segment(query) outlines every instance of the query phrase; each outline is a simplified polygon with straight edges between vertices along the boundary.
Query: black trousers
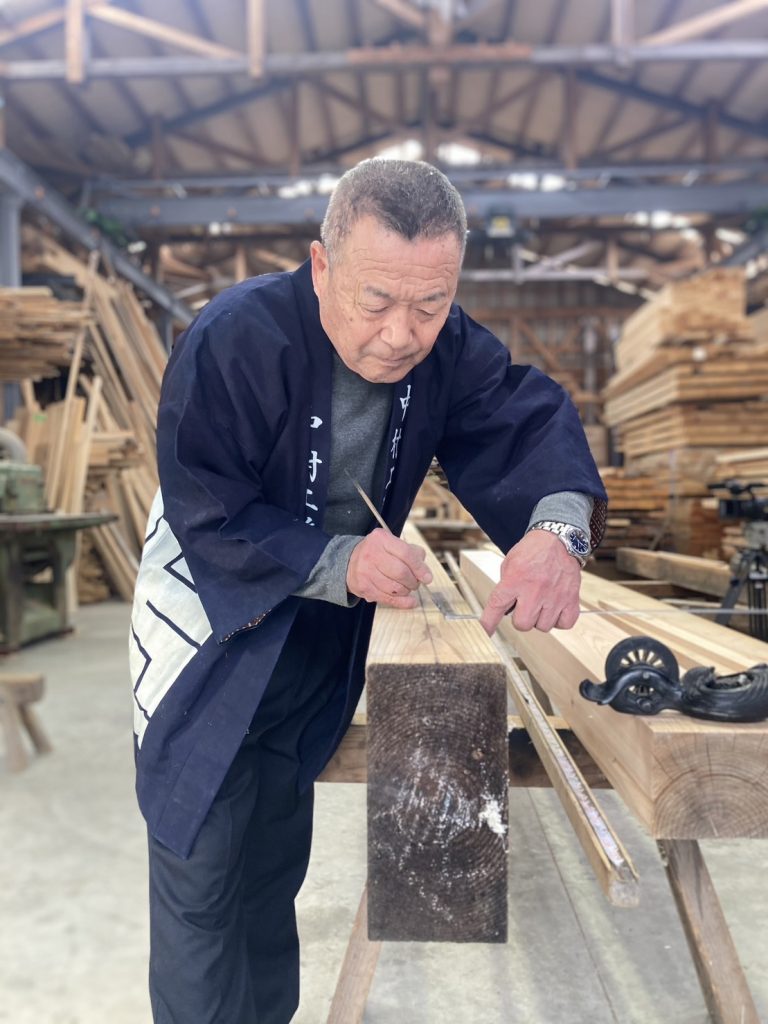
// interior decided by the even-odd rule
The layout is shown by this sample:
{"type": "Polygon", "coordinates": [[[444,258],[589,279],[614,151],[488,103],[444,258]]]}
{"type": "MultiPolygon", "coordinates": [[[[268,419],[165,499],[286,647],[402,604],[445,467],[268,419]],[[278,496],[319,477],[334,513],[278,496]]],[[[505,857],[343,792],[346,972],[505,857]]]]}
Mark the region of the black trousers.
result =
{"type": "Polygon", "coordinates": [[[155,1024],[289,1024],[299,1003],[299,947],[294,901],[306,874],[311,844],[313,789],[299,793],[297,784],[302,736],[316,724],[338,696],[349,652],[349,636],[323,603],[307,601],[300,611],[249,730],[202,827],[188,860],[183,860],[149,836],[150,929],[150,994],[155,1024]]]}

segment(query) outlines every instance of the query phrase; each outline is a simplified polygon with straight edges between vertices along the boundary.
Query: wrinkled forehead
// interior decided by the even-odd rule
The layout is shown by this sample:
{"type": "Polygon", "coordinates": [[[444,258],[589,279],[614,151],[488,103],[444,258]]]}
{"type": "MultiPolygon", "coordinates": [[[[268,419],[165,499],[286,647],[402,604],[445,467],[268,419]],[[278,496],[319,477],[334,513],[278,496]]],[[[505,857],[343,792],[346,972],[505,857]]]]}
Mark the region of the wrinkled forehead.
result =
{"type": "Polygon", "coordinates": [[[345,241],[343,259],[338,268],[347,288],[358,294],[367,294],[374,298],[427,299],[438,301],[452,298],[455,293],[460,269],[461,255],[458,239],[451,233],[434,238],[420,237],[410,240],[378,225],[363,224],[360,231],[352,231],[345,241]]]}

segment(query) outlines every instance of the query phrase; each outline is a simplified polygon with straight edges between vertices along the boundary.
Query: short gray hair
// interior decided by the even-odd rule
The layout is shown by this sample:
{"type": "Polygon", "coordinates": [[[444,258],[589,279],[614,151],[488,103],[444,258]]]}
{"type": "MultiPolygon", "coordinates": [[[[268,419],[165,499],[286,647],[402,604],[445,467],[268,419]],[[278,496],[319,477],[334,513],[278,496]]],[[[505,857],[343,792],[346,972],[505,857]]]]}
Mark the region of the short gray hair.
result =
{"type": "Polygon", "coordinates": [[[462,258],[465,248],[467,224],[466,212],[459,192],[443,173],[426,162],[375,158],[362,161],[343,175],[333,191],[321,229],[321,239],[331,263],[337,257],[344,241],[357,221],[367,215],[373,216],[381,225],[408,240],[419,238],[433,239],[452,233],[459,241],[462,258]]]}

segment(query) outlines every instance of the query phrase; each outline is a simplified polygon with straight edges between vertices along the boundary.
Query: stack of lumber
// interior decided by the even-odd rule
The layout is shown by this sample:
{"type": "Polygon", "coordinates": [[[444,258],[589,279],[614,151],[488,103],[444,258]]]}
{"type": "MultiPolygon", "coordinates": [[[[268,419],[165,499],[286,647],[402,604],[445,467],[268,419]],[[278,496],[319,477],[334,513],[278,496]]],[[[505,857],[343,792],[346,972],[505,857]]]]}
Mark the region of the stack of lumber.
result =
{"type": "Polygon", "coordinates": [[[485,542],[487,537],[461,503],[451,491],[441,477],[439,467],[429,473],[416,496],[410,516],[411,519],[423,534],[430,548],[437,551],[449,550],[456,551],[485,542]]]}
{"type": "MultiPolygon", "coordinates": [[[[648,633],[672,649],[682,671],[695,666],[714,666],[718,674],[736,673],[768,660],[768,644],[684,612],[669,614],[663,603],[585,572],[582,578],[582,608],[604,614],[582,615],[573,630],[516,632],[509,616],[502,620],[500,629],[619,794],[653,837],[682,839],[768,837],[768,780],[764,771],[768,723],[713,723],[669,711],[654,717],[625,715],[583,699],[578,690],[581,679],[603,682],[605,658],[619,640],[648,633]],[[638,611],[644,615],[627,615],[613,609],[638,611]]],[[[501,555],[490,551],[462,552],[462,572],[479,598],[484,601],[499,578],[501,555]]]]}
{"type": "Polygon", "coordinates": [[[750,326],[754,333],[755,338],[759,341],[768,342],[768,306],[765,306],[752,313],[749,317],[750,326]]]}
{"type": "Polygon", "coordinates": [[[626,471],[651,475],[666,489],[669,502],[666,515],[672,546],[681,553],[719,556],[723,530],[706,484],[712,480],[716,458],[725,451],[734,452],[761,442],[768,433],[768,339],[756,340],[754,326],[745,314],[746,292],[744,272],[739,268],[714,269],[687,281],[671,283],[626,321],[616,349],[617,371],[604,390],[604,421],[615,430],[616,446],[623,452],[626,471]]]}
{"type": "Polygon", "coordinates": [[[621,370],[645,362],[659,348],[711,341],[718,337],[734,340],[753,336],[745,315],[746,301],[744,271],[739,268],[716,268],[686,280],[673,282],[664,287],[651,301],[642,306],[625,321],[616,349],[616,363],[621,370]]]}
{"type": "Polygon", "coordinates": [[[618,546],[648,546],[659,542],[666,529],[667,491],[654,477],[640,474],[632,474],[621,468],[607,467],[599,469],[608,497],[608,514],[604,539],[596,553],[597,558],[614,558],[618,546]]]}
{"type": "Polygon", "coordinates": [[[26,443],[30,459],[44,467],[47,504],[51,509],[114,513],[119,520],[87,532],[81,600],[90,600],[107,592],[131,599],[149,509],[157,486],[155,455],[155,419],[166,355],[158,335],[129,284],[100,276],[94,263],[86,265],[47,236],[25,234],[24,268],[28,271],[46,271],[74,278],[85,294],[80,308],[81,324],[66,363],[69,372],[65,400],[40,408],[29,379],[21,384],[24,404],[11,425],[26,443]]]}
{"type": "Polygon", "coordinates": [[[768,484],[768,447],[757,447],[740,450],[728,450],[717,455],[714,460],[714,475],[712,479],[713,483],[721,482],[729,479],[736,479],[743,483],[757,483],[768,484]]]}
{"type": "Polygon", "coordinates": [[[89,312],[78,302],[59,302],[46,287],[23,287],[19,288],[0,288],[0,380],[13,381],[30,378],[35,379],[58,376],[62,367],[68,365],[76,338],[88,322],[89,312]]]}

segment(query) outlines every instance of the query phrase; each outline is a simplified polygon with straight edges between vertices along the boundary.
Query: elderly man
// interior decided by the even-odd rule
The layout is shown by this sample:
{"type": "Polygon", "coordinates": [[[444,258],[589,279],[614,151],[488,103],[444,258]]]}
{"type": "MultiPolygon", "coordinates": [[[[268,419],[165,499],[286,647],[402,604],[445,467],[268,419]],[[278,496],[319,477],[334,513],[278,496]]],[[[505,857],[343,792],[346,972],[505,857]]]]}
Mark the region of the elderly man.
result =
{"type": "Polygon", "coordinates": [[[577,619],[580,568],[603,528],[605,497],[576,413],[563,389],[531,367],[513,366],[503,345],[453,303],[465,244],[466,218],[460,196],[443,174],[425,163],[373,160],[344,174],[331,199],[319,242],[312,243],[310,261],[295,272],[248,280],[213,300],[178,342],[165,375],[158,419],[159,492],[153,507],[136,590],[131,631],[138,797],[149,831],[151,937],[150,990],[156,1024],[288,1024],[298,1004],[298,943],[293,902],[305,875],[311,839],[313,782],[348,727],[363,686],[365,658],[375,604],[413,608],[419,584],[431,580],[422,551],[397,537],[434,454],[447,474],[451,487],[506,555],[501,579],[482,615],[489,634],[511,608],[518,629],[570,628],[577,619]],[[372,496],[393,533],[378,528],[355,489],[352,477],[372,496]]]}

